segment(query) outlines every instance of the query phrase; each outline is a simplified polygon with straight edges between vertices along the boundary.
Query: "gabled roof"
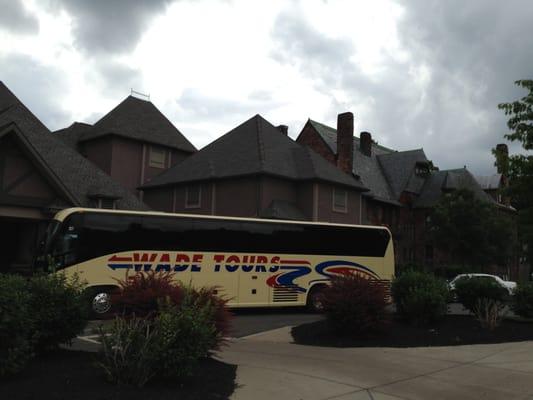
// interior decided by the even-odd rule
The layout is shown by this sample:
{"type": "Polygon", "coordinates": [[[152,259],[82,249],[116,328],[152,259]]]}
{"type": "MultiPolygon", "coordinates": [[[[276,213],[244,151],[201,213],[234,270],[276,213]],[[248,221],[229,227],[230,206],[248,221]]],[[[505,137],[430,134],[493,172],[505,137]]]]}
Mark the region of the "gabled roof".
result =
{"type": "Polygon", "coordinates": [[[485,193],[472,174],[465,168],[460,169],[438,171],[433,171],[426,179],[425,183],[422,188],[420,195],[413,205],[416,208],[429,208],[436,205],[444,193],[460,189],[467,189],[473,192],[476,198],[479,200],[493,204],[497,204],[489,195],[485,193]]]}
{"type": "Polygon", "coordinates": [[[417,194],[419,193],[424,182],[424,177],[415,174],[415,168],[417,163],[430,163],[422,148],[413,150],[389,153],[380,155],[377,157],[382,168],[384,174],[390,186],[393,196],[398,200],[402,192],[407,191],[417,194]]]}
{"type": "Polygon", "coordinates": [[[78,151],[78,146],[81,136],[87,132],[92,126],[92,125],[85,123],[79,122],[75,122],[69,126],[69,127],[52,132],[62,140],[70,147],[78,151]]]}
{"type": "MultiPolygon", "coordinates": [[[[363,184],[371,190],[364,195],[383,201],[399,205],[397,198],[393,194],[378,161],[378,155],[393,153],[395,151],[372,142],[372,150],[370,158],[360,151],[360,138],[354,136],[353,141],[354,152],[353,157],[353,173],[359,176],[363,184]]],[[[312,126],[324,141],[334,154],[337,154],[337,130],[321,123],[309,119],[308,123],[312,126]]]]}
{"type": "Polygon", "coordinates": [[[117,208],[140,210],[148,208],[132,194],[113,180],[106,174],[78,153],[52,134],[0,80],[0,125],[7,129],[11,126],[17,126],[11,130],[23,138],[23,143],[28,146],[28,150],[38,157],[43,166],[46,166],[46,173],[50,175],[54,181],[59,183],[73,205],[84,206],[91,206],[91,192],[96,186],[108,196],[117,199],[117,208]]]}
{"type": "Polygon", "coordinates": [[[158,144],[191,153],[197,150],[185,137],[150,101],[146,101],[129,95],[128,97],[107,114],[98,121],[89,129],[80,136],[79,141],[85,141],[101,137],[107,135],[116,135],[136,140],[158,144]]]}
{"type": "Polygon", "coordinates": [[[313,151],[295,142],[259,115],[256,115],[172,168],[155,177],[152,181],[142,187],[147,188],[189,182],[259,174],[277,176],[294,180],[319,180],[351,187],[362,191],[367,190],[361,182],[353,177],[342,172],[313,151]]]}

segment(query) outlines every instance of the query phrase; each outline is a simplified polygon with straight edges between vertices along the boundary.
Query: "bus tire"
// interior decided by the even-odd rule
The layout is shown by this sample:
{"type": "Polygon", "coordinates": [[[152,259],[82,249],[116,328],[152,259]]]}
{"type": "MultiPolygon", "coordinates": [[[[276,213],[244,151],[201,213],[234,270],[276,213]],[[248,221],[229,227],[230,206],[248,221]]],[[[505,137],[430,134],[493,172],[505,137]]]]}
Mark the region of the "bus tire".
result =
{"type": "Polygon", "coordinates": [[[86,296],[88,304],[89,310],[89,315],[91,319],[102,319],[108,317],[112,313],[113,309],[111,298],[111,294],[117,288],[114,286],[94,286],[96,287],[91,287],[86,290],[86,296]]]}
{"type": "Polygon", "coordinates": [[[312,287],[307,297],[307,307],[311,312],[318,313],[324,313],[324,291],[326,287],[325,285],[317,285],[312,287]]]}

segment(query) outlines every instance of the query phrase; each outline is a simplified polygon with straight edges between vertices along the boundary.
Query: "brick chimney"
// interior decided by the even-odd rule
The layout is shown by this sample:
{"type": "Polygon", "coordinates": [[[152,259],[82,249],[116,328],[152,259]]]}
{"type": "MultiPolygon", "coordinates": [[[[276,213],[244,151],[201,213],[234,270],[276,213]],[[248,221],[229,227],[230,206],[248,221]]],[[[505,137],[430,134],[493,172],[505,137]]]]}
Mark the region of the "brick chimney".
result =
{"type": "Polygon", "coordinates": [[[372,140],[371,133],[367,132],[361,132],[360,137],[360,151],[366,156],[370,157],[372,152],[371,145],[372,147],[372,140]]]}
{"type": "Polygon", "coordinates": [[[496,145],[496,156],[497,160],[496,164],[497,168],[497,172],[501,174],[506,175],[508,174],[508,157],[509,153],[507,144],[502,143],[496,145]]]}
{"type": "Polygon", "coordinates": [[[286,125],[281,125],[277,126],[277,129],[282,133],[287,136],[288,134],[288,126],[286,125]]]}
{"type": "Polygon", "coordinates": [[[352,174],[353,170],[353,143],[354,121],[353,113],[349,112],[346,112],[338,115],[337,124],[337,167],[347,174],[352,174]]]}

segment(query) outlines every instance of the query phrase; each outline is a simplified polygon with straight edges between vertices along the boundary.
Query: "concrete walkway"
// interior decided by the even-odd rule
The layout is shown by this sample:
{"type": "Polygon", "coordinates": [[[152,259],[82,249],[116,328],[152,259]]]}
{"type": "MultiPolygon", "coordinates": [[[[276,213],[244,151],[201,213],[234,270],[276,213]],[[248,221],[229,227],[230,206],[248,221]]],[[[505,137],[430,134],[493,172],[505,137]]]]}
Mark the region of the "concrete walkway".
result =
{"type": "Polygon", "coordinates": [[[351,348],[345,349],[303,346],[291,343],[290,328],[282,328],[268,332],[234,340],[217,355],[222,361],[238,365],[237,376],[237,388],[232,399],[318,400],[333,399],[339,400],[380,399],[488,399],[533,399],[533,341],[490,345],[398,349],[394,348],[351,348]]]}

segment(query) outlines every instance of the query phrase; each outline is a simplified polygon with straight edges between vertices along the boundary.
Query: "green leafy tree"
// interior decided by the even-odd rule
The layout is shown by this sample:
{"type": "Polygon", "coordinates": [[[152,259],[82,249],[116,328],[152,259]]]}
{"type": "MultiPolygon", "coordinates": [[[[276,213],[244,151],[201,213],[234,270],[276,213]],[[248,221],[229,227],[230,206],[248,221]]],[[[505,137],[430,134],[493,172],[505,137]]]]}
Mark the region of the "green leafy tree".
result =
{"type": "Polygon", "coordinates": [[[533,80],[519,80],[514,83],[529,92],[519,100],[512,102],[499,104],[498,108],[504,111],[509,118],[507,125],[511,132],[503,136],[511,142],[519,141],[526,153],[514,155],[507,158],[499,152],[493,149],[496,160],[495,165],[503,172],[507,172],[509,185],[504,194],[511,198],[512,205],[518,210],[518,222],[520,243],[530,264],[533,259],[533,155],[529,153],[533,148],[533,80]]]}
{"type": "Polygon", "coordinates": [[[431,218],[431,232],[439,248],[448,252],[450,263],[465,266],[482,267],[494,264],[505,265],[512,254],[514,243],[513,224],[510,216],[502,214],[493,204],[477,199],[472,191],[465,189],[459,189],[444,196],[439,202],[433,211],[431,218]]]}

